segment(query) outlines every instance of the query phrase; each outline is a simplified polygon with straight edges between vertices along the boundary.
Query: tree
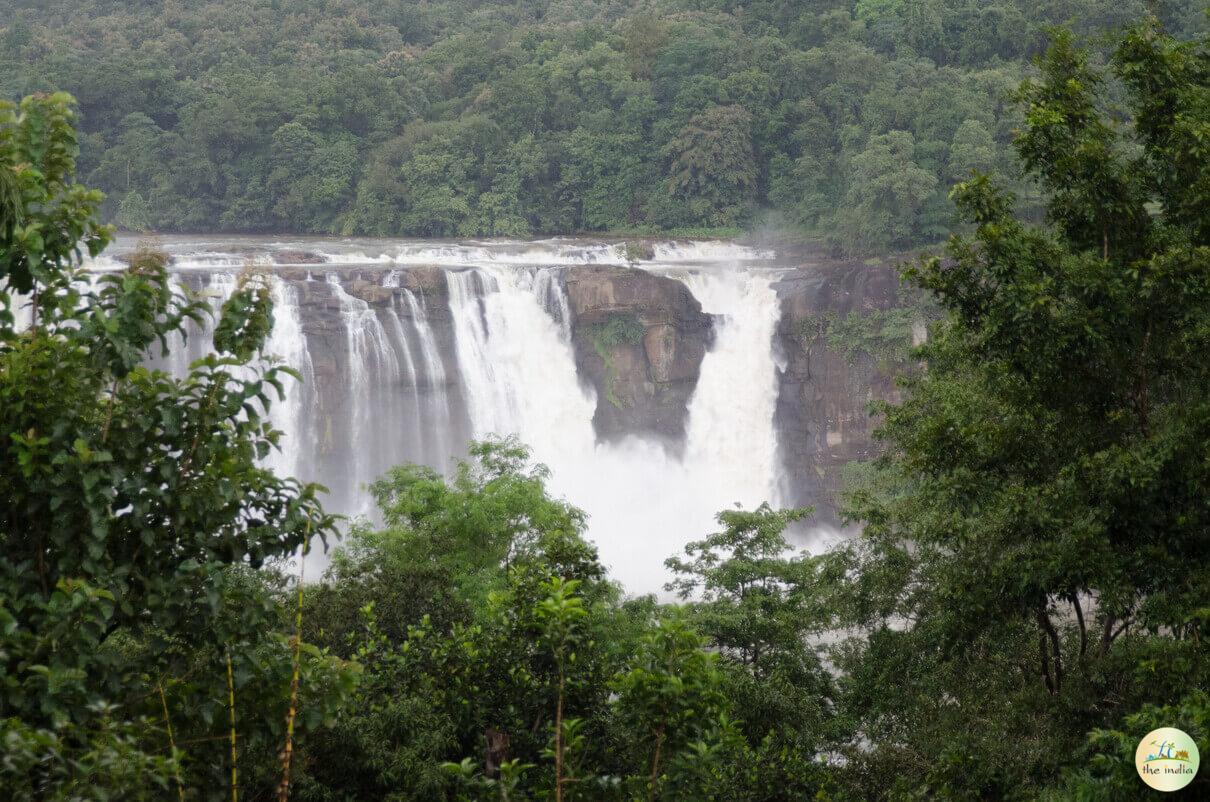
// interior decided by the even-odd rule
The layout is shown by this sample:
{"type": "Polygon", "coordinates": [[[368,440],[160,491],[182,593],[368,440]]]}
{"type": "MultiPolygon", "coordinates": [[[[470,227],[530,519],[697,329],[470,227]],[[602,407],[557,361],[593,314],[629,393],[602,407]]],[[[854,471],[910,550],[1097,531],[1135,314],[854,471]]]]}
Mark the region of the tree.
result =
{"type": "Polygon", "coordinates": [[[1206,30],[1205,16],[1194,0],[1051,2],[948,0],[779,1],[659,0],[604,12],[601,3],[480,3],[464,0],[405,9],[398,0],[369,0],[353,14],[335,15],[324,3],[249,5],[231,0],[176,6],[48,0],[23,6],[0,35],[0,94],[11,98],[40,88],[72,90],[82,103],[81,176],[110,195],[101,218],[114,221],[127,191],[137,191],[152,209],[151,227],[160,231],[291,232],[394,236],[532,236],[616,229],[735,228],[769,207],[810,240],[845,251],[897,249],[940,241],[950,225],[944,196],[934,192],[921,211],[912,205],[888,207],[892,225],[908,233],[902,241],[856,241],[864,226],[880,236],[884,223],[857,211],[838,217],[825,213],[847,205],[849,163],[873,138],[904,130],[914,137],[912,163],[943,183],[966,178],[969,167],[947,163],[946,154],[962,121],[975,118],[991,132],[996,164],[1003,164],[1018,116],[1001,91],[1027,74],[1026,58],[1044,49],[1046,26],[1068,22],[1104,50],[1097,35],[1155,12],[1178,38],[1206,30]],[[707,157],[672,168],[678,157],[707,157]],[[800,141],[804,124],[817,141],[800,141]]]}
{"type": "Polygon", "coordinates": [[[298,122],[290,122],[278,128],[272,135],[272,150],[271,169],[266,179],[266,188],[273,200],[273,210],[281,226],[319,233],[328,233],[336,230],[336,220],[351,195],[357,172],[357,147],[352,137],[342,137],[329,142],[298,122]]]}
{"type": "MultiPolygon", "coordinates": [[[[1087,750],[1092,754],[1086,765],[1068,769],[1060,780],[1041,797],[1046,802],[1083,798],[1122,800],[1137,798],[1139,791],[1138,765],[1136,754],[1140,741],[1155,729],[1172,726],[1170,722],[1179,721],[1182,729],[1194,738],[1200,753],[1205,753],[1210,747],[1210,701],[1204,691],[1199,690],[1182,697],[1177,703],[1161,706],[1149,705],[1125,718],[1121,729],[1097,729],[1090,733],[1087,750]]],[[[1183,795],[1189,798],[1204,795],[1210,784],[1200,775],[1184,790],[1183,795]]]]}
{"type": "MultiPolygon", "coordinates": [[[[216,319],[214,352],[179,380],[142,366],[153,347],[167,348],[168,336],[209,311],[171,288],[163,254],[139,252],[127,270],[90,279],[80,268],[82,250],[97,256],[112,234],[95,219],[102,196],[73,182],[76,150],[73,102],[66,94],[27,96],[18,107],[0,102],[0,210],[0,499],[0,688],[0,735],[19,758],[0,767],[3,784],[17,798],[128,798],[162,793],[170,780],[181,788],[183,752],[143,717],[168,720],[169,697],[180,700],[190,669],[214,670],[233,652],[242,681],[290,670],[289,652],[273,636],[276,611],[270,596],[239,580],[239,568],[294,554],[308,538],[331,535],[334,522],[316,502],[317,487],[274,476],[258,463],[281,438],[262,416],[289,369],[265,364],[258,355],[273,322],[267,277],[247,273],[216,319]],[[26,305],[28,328],[14,326],[13,304],[26,305]]],[[[340,670],[313,652],[303,668],[316,687],[330,687],[318,675],[340,670]]],[[[211,714],[175,709],[179,734],[211,714]]],[[[217,761],[207,786],[223,773],[217,761]]]]}
{"type": "MultiPolygon", "coordinates": [[[[1101,77],[1067,34],[1057,34],[1037,80],[1024,83],[1020,96],[1028,111],[1016,145],[1026,168],[1047,192],[1047,225],[1035,228],[1014,218],[1014,198],[983,176],[956,187],[953,196],[974,233],[952,238],[945,258],[924,259],[906,272],[908,279],[934,293],[947,314],[919,352],[929,369],[906,380],[907,400],[883,408],[889,453],[875,487],[855,494],[851,513],[867,525],[852,552],[857,594],[843,606],[872,631],[863,659],[872,673],[889,671],[880,654],[925,655],[932,664],[929,693],[966,700],[975,675],[995,672],[996,694],[1017,696],[1016,710],[1034,709],[1035,719],[996,719],[1005,736],[1028,741],[1037,732],[1064,733],[1072,749],[1086,730],[1107,725],[1143,704],[1164,702],[1205,680],[1205,654],[1197,623],[1210,591],[1210,520],[1204,502],[1210,482],[1204,455],[1210,443],[1210,374],[1202,355],[1210,344],[1210,260],[1203,217],[1186,212],[1203,204],[1208,162],[1194,158],[1195,140],[1182,133],[1210,119],[1200,83],[1209,64],[1205,42],[1177,44],[1150,22],[1132,31],[1117,48],[1113,67],[1127,85],[1135,124],[1123,133],[1096,114],[1101,77]]],[[[920,728],[907,741],[954,759],[935,764],[932,782],[984,797],[1055,774],[1054,759],[1030,750],[996,777],[969,774],[971,748],[920,728]]]]}
{"type": "Polygon", "coordinates": [[[737,712],[737,728],[754,748],[746,760],[761,765],[761,779],[772,789],[785,782],[815,785],[820,779],[810,774],[810,756],[819,748],[829,724],[831,684],[809,639],[823,631],[832,617],[824,606],[832,581],[821,573],[822,561],[805,554],[793,554],[783,535],[786,526],[809,515],[810,509],[775,511],[764,505],[754,511],[726,510],[717,515],[723,530],[684,548],[688,559],[671,558],[665,563],[677,576],[666,588],[677,591],[682,599],[696,599],[688,605],[694,625],[723,656],[723,690],[737,712]]]}
{"type": "Polygon", "coordinates": [[[811,624],[802,614],[809,599],[805,587],[812,574],[811,558],[801,555],[787,558],[783,555],[790,549],[782,534],[787,525],[808,515],[810,510],[774,511],[765,504],[756,511],[729,510],[719,513],[718,519],[725,529],[705,539],[687,544],[684,551],[691,561],[670,557],[665,563],[678,577],[665,587],[685,600],[701,594],[700,616],[717,649],[759,675],[767,672],[782,653],[801,649],[800,631],[811,624]]]}
{"type": "Polygon", "coordinates": [[[630,128],[619,128],[615,114],[608,112],[601,112],[589,118],[590,127],[578,127],[564,138],[565,158],[562,163],[560,189],[572,204],[578,200],[580,208],[578,216],[580,227],[589,230],[606,230],[622,228],[634,223],[644,190],[650,191],[652,168],[643,161],[642,147],[643,131],[630,128]]]}
{"type": "Polygon", "coordinates": [[[494,787],[509,760],[533,770],[514,778],[525,790],[568,791],[592,782],[604,745],[585,742],[584,726],[601,733],[611,680],[630,651],[632,625],[618,610],[618,590],[606,581],[593,547],[582,539],[584,514],[548,494],[545,468],[531,465],[529,451],[512,440],[477,443],[449,480],[421,466],[399,466],[371,488],[387,526],[383,531],[355,530],[334,556],[332,567],[308,609],[312,638],[366,665],[356,702],[340,713],[333,731],[312,741],[305,762],[314,767],[301,787],[335,794],[353,786],[369,796],[395,794],[406,799],[430,799],[452,784],[462,783],[467,794],[494,787]],[[456,774],[436,771],[441,762],[453,762],[456,774]],[[416,716],[427,723],[423,730],[412,726],[416,716]]]}
{"type": "Polygon", "coordinates": [[[725,707],[715,655],[703,651],[703,639],[683,620],[671,617],[661,621],[642,637],[638,651],[628,666],[614,681],[617,715],[627,730],[639,735],[634,747],[640,756],[639,762],[651,766],[648,775],[635,784],[635,796],[643,795],[652,800],[659,798],[664,775],[679,753],[697,740],[709,737],[725,707]]]}
{"type": "Polygon", "coordinates": [[[115,223],[126,230],[143,233],[151,230],[151,210],[143,196],[136,191],[130,191],[123,198],[115,219],[115,223]]]}
{"type": "Polygon", "coordinates": [[[530,464],[530,451],[513,439],[484,441],[470,445],[470,460],[460,462],[449,482],[428,467],[412,465],[396,467],[370,488],[387,524],[416,545],[412,557],[444,562],[469,579],[482,570],[488,576],[523,559],[548,552],[568,561],[560,572],[571,578],[593,579],[601,576],[593,552],[553,547],[582,532],[585,520],[583,512],[549,495],[546,485],[547,468],[530,464]]]}
{"type": "Polygon", "coordinates": [[[746,212],[745,206],[752,197],[757,177],[751,141],[751,115],[740,106],[714,106],[694,116],[676,138],[669,143],[668,152],[672,158],[669,181],[673,194],[686,199],[697,215],[715,224],[728,224],[739,220],[746,212]]]}
{"type": "Polygon", "coordinates": [[[969,119],[964,121],[955,133],[949,150],[948,161],[948,181],[955,183],[962,181],[970,177],[972,172],[987,174],[994,168],[996,161],[996,148],[990,132],[979,120],[969,119]]]}
{"type": "Polygon", "coordinates": [[[722,573],[763,576],[748,600],[749,625],[760,609],[773,608],[778,636],[761,631],[760,677],[728,651],[710,650],[697,622],[712,623],[707,611],[660,608],[651,598],[623,601],[580,534],[584,518],[545,492],[543,471],[528,465],[528,451],[511,442],[479,443],[451,481],[415,467],[400,467],[374,488],[388,528],[380,532],[357,530],[335,555],[333,567],[309,608],[313,637],[339,651],[343,641],[366,671],[353,703],[340,713],[334,728],[308,741],[300,787],[317,799],[339,798],[342,793],[427,800],[445,793],[460,799],[784,799],[824,784],[823,771],[811,758],[824,736],[818,722],[820,669],[802,635],[814,625],[790,619],[810,606],[781,600],[780,580],[807,571],[805,560],[778,561],[786,549],[780,529],[798,513],[724,513],[739,540],[749,541],[747,570],[738,563],[722,573]],[[795,667],[809,664],[807,689],[794,685],[795,667]],[[355,604],[361,627],[346,624],[355,604]]]}
{"type": "Polygon", "coordinates": [[[881,250],[892,247],[902,247],[911,242],[919,213],[937,186],[937,176],[915,164],[915,142],[911,132],[893,131],[889,133],[871,137],[864,150],[854,156],[849,164],[848,187],[842,206],[836,213],[837,229],[833,236],[834,242],[846,250],[855,251],[881,250]]]}

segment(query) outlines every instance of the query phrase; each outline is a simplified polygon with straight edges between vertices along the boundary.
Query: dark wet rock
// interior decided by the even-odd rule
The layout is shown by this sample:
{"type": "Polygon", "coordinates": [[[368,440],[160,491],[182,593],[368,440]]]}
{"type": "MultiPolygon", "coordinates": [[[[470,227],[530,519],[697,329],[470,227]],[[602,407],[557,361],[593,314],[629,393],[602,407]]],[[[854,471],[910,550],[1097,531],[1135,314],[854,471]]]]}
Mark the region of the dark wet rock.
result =
{"type": "Polygon", "coordinates": [[[396,294],[396,290],[361,278],[356,278],[344,284],[344,288],[347,293],[368,303],[372,306],[384,306],[389,305],[396,294]]]}
{"type": "Polygon", "coordinates": [[[631,435],[654,436],[677,448],[684,442],[688,403],[699,378],[701,364],[712,337],[712,320],[682,282],[625,267],[582,267],[564,274],[572,320],[572,339],[579,375],[594,387],[598,399],[593,423],[599,438],[611,442],[631,435]]]}
{"type": "Polygon", "coordinates": [[[890,263],[870,264],[854,262],[804,266],[792,272],[776,285],[783,309],[775,337],[785,368],[779,371],[779,393],[776,411],[779,447],[786,472],[785,490],[791,505],[816,507],[816,522],[836,525],[838,496],[842,486],[842,468],[851,461],[872,459],[880,450],[872,435],[879,422],[869,411],[872,401],[899,399],[894,377],[906,366],[885,364],[869,354],[836,348],[826,335],[828,323],[855,312],[862,316],[895,308],[902,303],[897,267],[890,263]]]}

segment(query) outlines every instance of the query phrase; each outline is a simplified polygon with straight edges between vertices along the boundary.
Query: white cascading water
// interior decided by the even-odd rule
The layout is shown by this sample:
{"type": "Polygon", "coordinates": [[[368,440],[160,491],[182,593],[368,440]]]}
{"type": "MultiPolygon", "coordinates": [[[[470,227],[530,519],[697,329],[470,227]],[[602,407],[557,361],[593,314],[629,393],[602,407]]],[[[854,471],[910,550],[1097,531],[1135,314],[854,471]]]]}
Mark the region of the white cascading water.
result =
{"type": "Polygon", "coordinates": [[[348,383],[345,397],[350,406],[342,412],[350,426],[347,454],[347,485],[343,490],[348,497],[339,499],[337,508],[354,514],[367,514],[371,513],[370,500],[361,493],[360,503],[354,498],[361,484],[373,478],[370,466],[373,446],[377,441],[375,427],[386,422],[376,421],[371,401],[375,389],[399,383],[401,376],[401,365],[396,351],[390,345],[386,331],[369,303],[346,292],[335,273],[329,273],[327,280],[340,304],[346,343],[345,377],[348,383]]]}
{"type": "MultiPolygon", "coordinates": [[[[534,265],[571,266],[591,264],[623,266],[644,261],[631,258],[624,243],[598,242],[556,238],[529,242],[475,241],[439,243],[408,242],[395,246],[380,246],[376,251],[349,249],[319,250],[319,254],[330,263],[368,265],[429,265],[474,266],[509,265],[527,268],[534,265]]],[[[713,241],[667,241],[652,244],[652,261],[662,264],[696,262],[735,262],[771,259],[774,252],[753,249],[733,243],[713,241]]],[[[187,255],[185,264],[204,264],[222,258],[213,254],[187,255]]]]}
{"type": "Polygon", "coordinates": [[[699,379],[689,409],[685,463],[712,465],[708,478],[719,483],[708,489],[710,498],[753,506],[765,501],[775,502],[774,484],[779,468],[774,423],[778,386],[772,343],[781,308],[770,277],[754,272],[726,269],[691,273],[683,280],[706,312],[716,315],[716,343],[704,358],[699,379]]]}
{"type": "MultiPolygon", "coordinates": [[[[304,385],[288,381],[286,400],[274,403],[269,420],[284,433],[284,451],[266,460],[276,472],[329,484],[328,509],[346,514],[373,513],[364,487],[392,465],[414,460],[448,471],[451,459],[464,456],[467,437],[515,434],[551,470],[550,489],[589,514],[588,535],[598,546],[603,561],[630,592],[660,592],[668,577],[662,561],[717,528],[716,513],[737,503],[747,508],[777,500],[779,466],[774,421],[777,384],[772,342],[780,310],[770,272],[759,263],[771,255],[725,242],[655,242],[652,259],[637,266],[682,281],[716,320],[715,336],[688,407],[683,457],[672,455],[662,445],[636,438],[598,445],[592,421],[597,399],[577,373],[571,342],[571,312],[560,274],[583,264],[628,265],[626,250],[617,244],[559,240],[519,243],[278,242],[184,239],[171,243],[175,277],[196,276],[215,306],[229,295],[248,252],[263,252],[274,267],[316,257],[327,264],[274,282],[275,324],[266,349],[303,374],[304,385]],[[405,288],[405,274],[412,264],[441,266],[448,289],[451,332],[440,309],[441,332],[431,321],[425,295],[405,288]],[[373,305],[345,290],[345,276],[362,277],[381,269],[377,283],[392,290],[390,301],[373,305]],[[324,338],[324,375],[317,375],[309,342],[315,335],[324,338]],[[321,319],[304,331],[304,317],[311,314],[334,315],[335,326],[321,319]],[[299,305],[304,285],[308,306],[299,305]],[[277,259],[275,248],[291,251],[277,259]]],[[[212,345],[208,326],[171,353],[168,366],[178,373],[212,345]]],[[[93,269],[113,269],[120,263],[103,256],[93,269]]]]}
{"type": "Polygon", "coordinates": [[[33,325],[33,308],[30,298],[14,291],[8,289],[7,281],[4,285],[0,285],[0,289],[9,292],[9,310],[13,316],[13,332],[20,333],[26,331],[33,325]]]}
{"type": "Polygon", "coordinates": [[[516,434],[554,469],[557,463],[549,458],[570,451],[591,451],[595,438],[591,422],[596,401],[581,390],[570,343],[534,292],[533,274],[525,270],[481,268],[447,273],[450,301],[455,330],[457,354],[469,416],[476,436],[516,434]]]}
{"type": "Polygon", "coordinates": [[[713,530],[716,512],[736,502],[750,509],[766,501],[776,502],[777,470],[774,410],[777,389],[771,342],[778,313],[777,299],[766,276],[727,268],[691,274],[684,279],[708,312],[721,316],[714,346],[704,359],[698,386],[691,400],[684,460],[669,455],[660,445],[632,438],[617,444],[597,444],[591,421],[597,400],[580,384],[568,335],[544,308],[549,288],[534,280],[534,273],[521,269],[492,267],[447,273],[459,360],[475,436],[516,434],[552,472],[551,489],[589,514],[588,530],[610,572],[633,592],[658,592],[669,578],[662,561],[713,530]]]}
{"type": "Polygon", "coordinates": [[[462,445],[451,442],[451,409],[446,389],[447,373],[428,316],[427,307],[422,294],[418,299],[417,294],[405,289],[403,295],[415,335],[419,344],[418,355],[419,372],[416,387],[418,416],[417,423],[420,430],[420,442],[429,463],[443,471],[451,460],[461,451],[462,445]]]}
{"type": "MultiPolygon", "coordinates": [[[[391,312],[387,315],[385,324],[394,349],[399,356],[397,362],[402,366],[404,374],[402,378],[406,378],[405,387],[410,387],[416,410],[421,409],[421,381],[416,360],[412,353],[399,311],[397,298],[391,297],[391,312]]],[[[412,415],[414,442],[420,443],[423,439],[424,427],[421,414],[412,415]]]]}
{"type": "Polygon", "coordinates": [[[269,414],[271,424],[283,433],[280,451],[272,451],[264,463],[279,476],[298,476],[304,473],[303,454],[309,444],[304,436],[304,425],[308,410],[314,407],[316,393],[313,368],[303,329],[297,289],[281,279],[274,279],[273,284],[274,324],[265,346],[265,353],[278,359],[280,364],[293,368],[301,377],[301,383],[288,376],[282,378],[284,397],[279,399],[275,393],[270,395],[272,403],[269,414]]]}
{"type": "Polygon", "coordinates": [[[393,466],[406,462],[419,462],[444,471],[465,449],[465,442],[454,442],[454,415],[447,391],[447,372],[431,326],[423,296],[397,286],[388,303],[377,307],[350,294],[341,283],[341,275],[330,271],[325,279],[339,306],[345,347],[339,360],[343,386],[330,389],[328,396],[341,400],[342,407],[327,410],[326,430],[339,429],[321,445],[326,469],[314,478],[328,485],[332,495],[328,505],[335,513],[376,518],[376,510],[364,488],[393,466]]]}

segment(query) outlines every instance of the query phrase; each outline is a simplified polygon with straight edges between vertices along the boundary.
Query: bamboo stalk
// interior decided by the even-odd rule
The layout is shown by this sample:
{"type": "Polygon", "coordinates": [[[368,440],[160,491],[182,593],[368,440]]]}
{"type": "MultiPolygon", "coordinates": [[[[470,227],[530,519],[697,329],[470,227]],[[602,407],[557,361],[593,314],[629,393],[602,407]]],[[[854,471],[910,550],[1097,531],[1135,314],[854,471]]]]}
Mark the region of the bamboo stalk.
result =
{"type": "Polygon", "coordinates": [[[293,741],[299,694],[301,655],[301,629],[303,613],[304,589],[303,581],[304,577],[305,559],[309,551],[311,522],[308,521],[299,569],[297,603],[293,644],[293,659],[290,700],[286,721],[286,739],[281,758],[282,766],[282,776],[278,791],[278,802],[288,802],[290,793],[290,771],[293,748],[293,741]]]}
{"type": "Polygon", "coordinates": [[[237,740],[233,668],[230,647],[226,649],[226,663],[229,697],[228,701],[229,707],[230,737],[231,769],[231,802],[238,802],[237,740]]]}
{"type": "Polygon", "coordinates": [[[179,801],[184,802],[185,796],[183,781],[180,772],[180,767],[179,762],[176,757],[177,748],[175,743],[174,734],[170,719],[164,689],[161,681],[157,686],[162,705],[164,720],[168,737],[171,755],[174,761],[174,775],[177,786],[179,801]]]}
{"type": "Polygon", "coordinates": [[[556,802],[562,802],[563,796],[563,737],[562,729],[565,683],[562,660],[560,655],[559,666],[559,680],[555,729],[555,768],[556,772],[555,787],[555,796],[556,802]]]}

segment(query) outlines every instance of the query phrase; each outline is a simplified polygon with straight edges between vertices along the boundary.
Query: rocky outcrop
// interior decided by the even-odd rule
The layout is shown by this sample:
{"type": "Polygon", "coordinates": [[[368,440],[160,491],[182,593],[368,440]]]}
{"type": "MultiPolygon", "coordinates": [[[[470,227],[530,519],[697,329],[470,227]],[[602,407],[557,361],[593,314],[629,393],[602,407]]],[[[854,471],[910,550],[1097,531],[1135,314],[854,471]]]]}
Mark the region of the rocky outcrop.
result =
{"type": "Polygon", "coordinates": [[[597,403],[593,424],[600,439],[613,442],[629,435],[654,436],[676,449],[683,444],[688,404],[700,374],[701,364],[712,338],[712,320],[684,285],[672,279],[637,270],[614,267],[592,267],[564,273],[571,318],[572,340],[579,374],[596,389],[597,403]]]}
{"type": "Polygon", "coordinates": [[[896,267],[892,264],[828,263],[799,267],[776,285],[783,309],[775,338],[785,366],[780,372],[776,421],[785,476],[783,491],[789,504],[815,507],[815,522],[834,525],[838,522],[837,506],[844,465],[856,460],[868,460],[879,452],[872,434],[878,423],[869,406],[876,400],[899,400],[894,376],[906,369],[904,362],[889,362],[879,354],[866,352],[855,335],[847,339],[835,329],[838,321],[857,319],[871,325],[887,320],[887,311],[900,307],[902,300],[896,267]]]}
{"type": "Polygon", "coordinates": [[[283,249],[275,251],[273,255],[274,261],[280,264],[289,264],[293,265],[302,264],[313,264],[318,265],[328,261],[323,255],[309,251],[293,249],[283,249]]]}

